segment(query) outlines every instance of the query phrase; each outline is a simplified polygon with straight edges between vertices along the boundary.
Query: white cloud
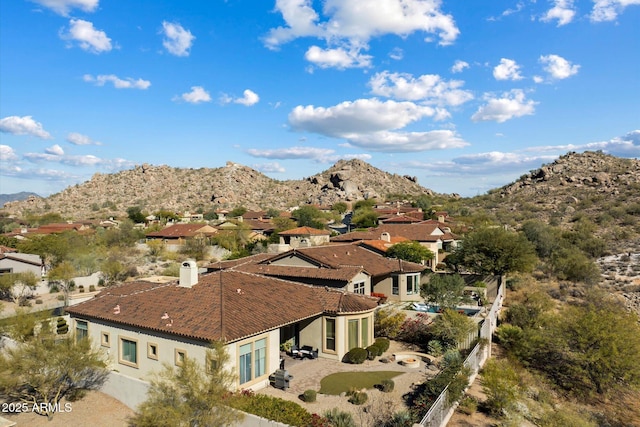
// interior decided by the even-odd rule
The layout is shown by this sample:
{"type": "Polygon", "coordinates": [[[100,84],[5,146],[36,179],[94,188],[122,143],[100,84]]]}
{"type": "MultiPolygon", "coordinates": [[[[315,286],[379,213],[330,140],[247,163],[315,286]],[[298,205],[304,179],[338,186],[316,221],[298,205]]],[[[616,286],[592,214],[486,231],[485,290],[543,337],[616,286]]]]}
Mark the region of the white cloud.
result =
{"type": "Polygon", "coordinates": [[[33,120],[32,116],[25,116],[21,117],[15,116],[8,116],[0,120],[0,132],[10,133],[16,135],[31,135],[43,139],[53,139],[50,133],[44,130],[42,124],[33,120]]]}
{"type": "Polygon", "coordinates": [[[426,132],[398,132],[382,131],[370,133],[346,135],[349,142],[352,145],[375,151],[390,152],[413,152],[456,148],[460,148],[470,145],[454,132],[450,130],[435,130],[426,132]]]}
{"type": "Polygon", "coordinates": [[[252,167],[257,170],[264,173],[282,173],[286,172],[286,169],[276,162],[268,162],[270,163],[258,164],[252,166],[252,167]]]}
{"type": "Polygon", "coordinates": [[[403,73],[391,73],[386,71],[375,74],[369,81],[369,85],[372,89],[372,94],[399,99],[413,101],[423,101],[425,104],[458,106],[474,98],[472,92],[459,89],[464,85],[464,81],[456,80],[445,81],[438,75],[423,75],[416,78],[409,74],[403,73]]]}
{"type": "Polygon", "coordinates": [[[70,10],[77,8],[85,12],[94,12],[98,6],[99,0],[30,0],[36,3],[48,8],[52,10],[56,13],[63,16],[68,16],[70,10]]]}
{"type": "Polygon", "coordinates": [[[493,75],[496,80],[519,80],[523,78],[520,74],[520,66],[513,60],[505,58],[501,58],[500,64],[495,67],[493,71],[493,75]]]}
{"type": "Polygon", "coordinates": [[[451,69],[452,74],[453,73],[459,73],[463,71],[464,69],[469,68],[469,64],[467,62],[460,60],[456,60],[454,64],[451,69]]]}
{"type": "MultiPolygon", "coordinates": [[[[285,22],[284,26],[271,29],[263,40],[267,48],[276,49],[283,44],[300,37],[313,37],[327,41],[327,47],[307,52],[307,57],[319,59],[324,58],[321,62],[327,67],[334,63],[344,68],[347,60],[344,53],[362,49],[371,38],[392,34],[404,37],[416,32],[428,33],[424,41],[430,41],[432,35],[438,35],[440,45],[447,45],[454,42],[459,33],[452,16],[444,13],[440,10],[441,0],[380,0],[373,2],[364,2],[360,0],[328,0],[323,3],[322,16],[314,9],[313,0],[277,0],[275,10],[281,14],[285,22]],[[340,46],[342,51],[334,48],[340,46]]],[[[362,62],[352,60],[350,64],[362,62]]]]}
{"type": "Polygon", "coordinates": [[[48,155],[49,154],[57,156],[61,156],[64,155],[64,151],[62,147],[60,145],[56,144],[52,146],[45,149],[45,151],[48,155]]]}
{"type": "Polygon", "coordinates": [[[565,59],[557,55],[552,54],[544,56],[544,55],[539,58],[539,62],[545,65],[544,70],[548,72],[552,79],[565,79],[578,73],[580,65],[574,65],[565,59]]]}
{"type": "Polygon", "coordinates": [[[404,55],[404,52],[401,48],[397,47],[396,47],[392,49],[393,50],[389,53],[389,57],[394,60],[399,60],[403,59],[404,55]]]}
{"type": "Polygon", "coordinates": [[[307,131],[325,135],[341,137],[346,134],[375,132],[380,130],[399,129],[424,117],[433,116],[436,112],[433,108],[426,106],[420,106],[411,102],[399,102],[388,100],[384,102],[374,99],[359,99],[355,101],[346,101],[332,107],[296,106],[289,115],[289,122],[294,129],[307,131]]]}
{"type": "Polygon", "coordinates": [[[563,153],[569,151],[582,151],[591,150],[589,151],[601,150],[606,153],[620,157],[640,157],[640,130],[634,130],[622,136],[615,137],[607,141],[601,141],[582,144],[572,144],[552,146],[540,146],[528,148],[527,151],[540,152],[554,152],[563,153]]]}
{"type": "Polygon", "coordinates": [[[114,88],[119,89],[141,89],[143,90],[148,89],[151,84],[150,80],[136,79],[129,77],[122,79],[119,77],[112,74],[101,74],[94,77],[90,74],[85,74],[82,78],[85,82],[94,83],[98,86],[103,86],[107,83],[112,83],[114,88]]]}
{"type": "Polygon", "coordinates": [[[243,96],[244,97],[235,99],[234,102],[240,104],[247,106],[251,106],[254,105],[259,102],[259,95],[254,92],[248,89],[247,89],[243,91],[243,96]]]}
{"type": "Polygon", "coordinates": [[[325,157],[335,153],[335,150],[331,149],[308,147],[295,146],[293,147],[261,150],[257,149],[251,149],[247,150],[247,153],[254,157],[258,157],[272,159],[278,159],[282,160],[289,159],[317,159],[325,157]]]}
{"type": "Polygon", "coordinates": [[[62,32],[60,37],[66,40],[76,41],[81,49],[94,53],[98,53],[110,51],[112,49],[111,40],[104,31],[95,29],[92,22],[87,21],[80,19],[71,19],[69,31],[66,33],[62,32]]]}
{"type": "Polygon", "coordinates": [[[488,102],[477,110],[471,118],[474,121],[494,121],[501,123],[516,117],[521,117],[525,115],[534,115],[536,102],[532,100],[526,100],[525,93],[521,90],[515,89],[507,93],[503,94],[501,98],[494,98],[490,96],[486,97],[488,102]]]}
{"type": "Polygon", "coordinates": [[[188,92],[181,95],[173,98],[174,101],[182,100],[189,103],[196,104],[204,102],[210,102],[211,98],[210,94],[201,86],[191,86],[191,92],[188,92]]]}
{"type": "Polygon", "coordinates": [[[574,0],[553,0],[554,7],[547,11],[545,15],[541,17],[541,21],[545,22],[549,22],[553,20],[557,20],[557,25],[558,27],[571,23],[576,13],[574,5],[574,0]]]}
{"type": "Polygon", "coordinates": [[[146,90],[151,86],[151,82],[146,80],[129,78],[122,79],[114,75],[101,75],[93,76],[89,74],[85,74],[82,79],[86,82],[92,82],[99,86],[103,86],[109,82],[113,84],[114,88],[119,89],[137,89],[146,90]]]}
{"type": "Polygon", "coordinates": [[[163,21],[162,25],[163,29],[162,32],[164,36],[163,45],[167,50],[170,53],[176,56],[189,56],[190,52],[189,51],[195,38],[190,31],[183,28],[180,24],[163,21]]]}
{"type": "Polygon", "coordinates": [[[347,50],[343,48],[333,48],[323,49],[317,46],[311,46],[305,54],[305,59],[310,62],[321,68],[336,68],[340,69],[351,68],[365,68],[371,66],[371,56],[361,54],[359,49],[353,48],[347,50]]]}
{"type": "Polygon", "coordinates": [[[0,161],[5,161],[5,162],[18,160],[18,157],[12,147],[11,147],[7,145],[0,145],[0,161]]]}
{"type": "Polygon", "coordinates": [[[72,144],[77,145],[102,145],[102,142],[92,140],[89,136],[78,133],[73,132],[68,134],[66,140],[72,144]]]}
{"type": "Polygon", "coordinates": [[[627,6],[634,5],[640,5],[640,0],[594,0],[594,6],[590,18],[594,22],[612,21],[616,19],[618,15],[622,13],[627,6]]]}

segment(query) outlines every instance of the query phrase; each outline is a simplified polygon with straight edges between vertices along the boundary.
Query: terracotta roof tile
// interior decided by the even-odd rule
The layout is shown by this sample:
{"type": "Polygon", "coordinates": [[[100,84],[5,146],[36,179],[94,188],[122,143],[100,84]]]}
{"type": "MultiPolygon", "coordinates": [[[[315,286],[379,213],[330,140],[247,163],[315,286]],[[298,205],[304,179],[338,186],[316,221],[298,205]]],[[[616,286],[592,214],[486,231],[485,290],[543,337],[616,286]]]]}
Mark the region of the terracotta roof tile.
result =
{"type": "Polygon", "coordinates": [[[161,230],[147,233],[146,237],[164,237],[168,238],[191,237],[200,234],[202,229],[207,230],[201,234],[212,235],[216,233],[216,231],[211,231],[212,227],[203,223],[187,223],[185,224],[173,224],[161,230]]]}
{"type": "Polygon", "coordinates": [[[331,233],[327,230],[320,230],[312,227],[304,226],[305,227],[300,227],[280,232],[279,231],[279,235],[291,236],[318,235],[330,235],[331,233]]]}

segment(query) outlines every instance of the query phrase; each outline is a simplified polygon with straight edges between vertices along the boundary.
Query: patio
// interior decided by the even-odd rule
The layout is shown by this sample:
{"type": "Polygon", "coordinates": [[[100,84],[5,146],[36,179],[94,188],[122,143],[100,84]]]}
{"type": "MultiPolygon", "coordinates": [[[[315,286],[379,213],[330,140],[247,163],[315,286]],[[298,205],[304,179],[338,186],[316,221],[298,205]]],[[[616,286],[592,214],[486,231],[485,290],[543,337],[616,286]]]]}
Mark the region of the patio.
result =
{"type": "MultiPolygon", "coordinates": [[[[334,408],[352,413],[357,421],[363,418],[363,408],[367,407],[370,413],[375,407],[395,412],[406,409],[402,396],[411,390],[411,385],[422,383],[425,379],[434,377],[438,371],[431,366],[431,370],[421,359],[418,368],[403,365],[398,360],[385,363],[381,362],[379,357],[373,361],[366,360],[363,364],[357,365],[349,364],[327,359],[295,359],[284,354],[284,367],[293,377],[290,381],[290,389],[282,390],[272,387],[268,387],[257,392],[296,402],[312,413],[321,414],[334,408]],[[310,403],[303,402],[299,397],[306,390],[310,389],[318,391],[320,387],[320,381],[328,375],[339,372],[354,372],[357,371],[397,371],[402,373],[394,378],[395,389],[389,393],[384,393],[376,389],[366,390],[369,398],[366,404],[359,406],[353,405],[347,401],[348,397],[318,394],[316,402],[310,403]]],[[[394,353],[414,350],[401,343],[392,341],[389,350],[383,354],[380,358],[390,358],[394,353]]]]}

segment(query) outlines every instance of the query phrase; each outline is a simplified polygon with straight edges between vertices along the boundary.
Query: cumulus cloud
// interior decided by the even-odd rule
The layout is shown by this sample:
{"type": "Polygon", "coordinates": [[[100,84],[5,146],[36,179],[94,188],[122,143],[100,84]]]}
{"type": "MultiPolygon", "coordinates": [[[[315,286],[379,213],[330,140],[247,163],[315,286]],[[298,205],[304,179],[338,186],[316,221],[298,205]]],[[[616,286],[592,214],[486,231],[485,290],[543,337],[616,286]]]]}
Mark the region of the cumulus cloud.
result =
{"type": "Polygon", "coordinates": [[[73,132],[69,133],[66,139],[69,143],[76,145],[102,145],[102,142],[92,140],[89,136],[78,133],[73,132]]]}
{"type": "Polygon", "coordinates": [[[233,102],[247,106],[251,106],[254,105],[259,102],[259,95],[254,92],[248,89],[246,89],[243,93],[243,97],[234,99],[233,102]]]}
{"type": "Polygon", "coordinates": [[[447,81],[443,79],[438,75],[422,75],[416,78],[409,74],[403,73],[392,73],[386,71],[375,74],[369,81],[369,85],[372,89],[372,94],[398,99],[413,101],[422,101],[426,104],[445,106],[458,106],[474,98],[470,91],[461,90],[465,82],[458,80],[453,80],[447,81]]]}
{"type": "Polygon", "coordinates": [[[188,92],[181,95],[173,98],[174,101],[179,101],[181,100],[189,103],[196,104],[204,102],[210,102],[211,98],[210,94],[201,86],[191,86],[191,92],[188,92]]]}
{"type": "Polygon", "coordinates": [[[389,57],[394,60],[399,60],[403,59],[404,55],[404,51],[400,48],[398,47],[394,47],[389,54],[389,57]]]}
{"type": "Polygon", "coordinates": [[[436,130],[424,132],[396,132],[384,131],[362,134],[356,134],[346,135],[349,144],[374,151],[389,152],[412,152],[460,148],[470,145],[452,130],[436,130]]]}
{"type": "Polygon", "coordinates": [[[163,26],[162,33],[164,35],[163,46],[166,48],[168,52],[176,56],[189,56],[191,47],[195,38],[190,31],[183,28],[180,24],[163,21],[162,26],[163,26]]]}
{"type": "Polygon", "coordinates": [[[63,16],[68,16],[70,11],[73,9],[79,9],[85,12],[94,12],[98,6],[99,0],[30,0],[52,10],[56,13],[63,16]]]}
{"type": "MultiPolygon", "coordinates": [[[[333,163],[342,159],[353,159],[355,158],[367,161],[371,159],[371,155],[367,154],[338,154],[332,149],[319,148],[311,147],[295,146],[285,148],[261,150],[257,149],[250,149],[246,152],[254,157],[283,160],[300,159],[307,159],[312,160],[318,163],[333,163]]],[[[276,162],[274,163],[268,163],[265,165],[276,165],[282,167],[276,162]]],[[[281,171],[277,170],[272,172],[284,172],[284,167],[281,171]]],[[[262,168],[258,170],[264,171],[262,168]]]]}
{"type": "Polygon", "coordinates": [[[62,148],[56,144],[56,145],[46,148],[43,153],[24,153],[23,158],[33,163],[52,162],[75,167],[100,167],[107,170],[119,170],[131,167],[136,163],[121,158],[111,159],[106,159],[100,158],[94,155],[72,155],[66,154],[62,148]]]}
{"type": "Polygon", "coordinates": [[[33,120],[32,116],[25,116],[21,117],[17,116],[8,116],[0,120],[0,132],[9,133],[16,135],[28,135],[35,136],[42,139],[53,139],[50,133],[44,130],[42,124],[33,120]]]}
{"type": "Polygon", "coordinates": [[[256,164],[252,166],[255,169],[261,172],[266,173],[282,173],[286,172],[286,169],[276,162],[270,162],[268,163],[260,164],[256,164]]]}
{"type": "Polygon", "coordinates": [[[467,62],[460,60],[456,60],[454,64],[451,69],[452,74],[453,73],[459,73],[463,71],[464,69],[469,68],[469,64],[467,62]]]}
{"type": "MultiPolygon", "coordinates": [[[[444,13],[440,9],[441,1],[403,0],[381,0],[374,2],[363,2],[359,0],[327,0],[322,7],[323,17],[315,10],[312,0],[277,0],[275,10],[282,15],[286,25],[270,29],[263,41],[268,48],[276,49],[283,44],[300,37],[313,37],[324,40],[328,43],[327,48],[319,48],[307,52],[307,57],[319,60],[328,68],[332,64],[346,68],[345,64],[349,58],[345,53],[350,52],[352,48],[356,48],[356,52],[368,43],[371,38],[391,34],[403,37],[416,32],[428,33],[424,40],[429,42],[432,35],[438,35],[440,45],[447,45],[454,42],[459,33],[452,16],[444,13]],[[346,49],[333,49],[337,46],[350,47],[346,49]]],[[[351,60],[350,64],[362,63],[365,58],[356,56],[360,61],[351,60]]]]}
{"type": "Polygon", "coordinates": [[[60,145],[56,144],[52,146],[45,149],[45,151],[46,153],[58,156],[60,156],[64,155],[64,151],[62,147],[60,145]]]}
{"type": "Polygon", "coordinates": [[[561,56],[552,54],[548,55],[544,55],[539,58],[540,63],[544,64],[544,70],[548,72],[551,78],[556,80],[565,79],[578,73],[580,65],[574,65],[561,56]]]}
{"type": "Polygon", "coordinates": [[[494,121],[501,123],[516,117],[520,117],[534,114],[536,102],[532,100],[527,100],[524,91],[515,89],[497,98],[490,96],[486,96],[487,103],[481,106],[471,118],[474,121],[494,121]]]}
{"type": "Polygon", "coordinates": [[[514,60],[505,58],[501,58],[500,64],[495,67],[493,71],[493,75],[496,80],[519,80],[523,78],[520,73],[520,67],[514,60]]]}
{"type": "Polygon", "coordinates": [[[541,21],[546,22],[550,22],[557,19],[557,25],[558,27],[571,23],[576,13],[573,0],[553,0],[554,7],[548,10],[545,15],[541,17],[541,21]]]}
{"type": "Polygon", "coordinates": [[[0,145],[0,161],[4,161],[6,162],[18,160],[18,157],[12,147],[11,147],[7,145],[0,145]]]}
{"type": "Polygon", "coordinates": [[[569,151],[591,151],[600,150],[606,153],[620,157],[640,157],[640,130],[634,130],[622,136],[615,137],[605,141],[590,142],[583,144],[572,144],[549,146],[528,147],[527,151],[540,152],[554,152],[563,153],[569,151]]]}
{"type": "Polygon", "coordinates": [[[101,75],[93,76],[89,74],[84,74],[83,81],[93,83],[98,86],[103,86],[107,83],[112,83],[115,89],[137,89],[146,90],[151,86],[151,82],[140,78],[138,79],[128,78],[122,79],[112,74],[108,75],[101,75]]]}
{"type": "Polygon", "coordinates": [[[305,59],[308,61],[321,68],[335,68],[339,69],[352,68],[361,68],[370,67],[372,56],[361,54],[359,48],[352,48],[348,50],[341,48],[333,48],[323,49],[317,46],[311,46],[305,54],[305,59]]]}
{"type": "Polygon", "coordinates": [[[77,43],[81,49],[94,53],[108,52],[112,49],[111,40],[104,31],[95,29],[92,22],[87,21],[80,19],[71,19],[69,31],[67,32],[62,31],[60,35],[64,39],[77,43]]]}
{"type": "Polygon", "coordinates": [[[634,5],[640,5],[640,0],[594,0],[594,6],[590,18],[594,22],[612,21],[616,19],[618,15],[622,13],[627,6],[634,5]]]}
{"type": "Polygon", "coordinates": [[[23,179],[43,180],[50,181],[68,181],[80,179],[80,176],[63,171],[53,169],[31,168],[24,169],[17,165],[0,164],[0,174],[7,176],[23,179]]]}

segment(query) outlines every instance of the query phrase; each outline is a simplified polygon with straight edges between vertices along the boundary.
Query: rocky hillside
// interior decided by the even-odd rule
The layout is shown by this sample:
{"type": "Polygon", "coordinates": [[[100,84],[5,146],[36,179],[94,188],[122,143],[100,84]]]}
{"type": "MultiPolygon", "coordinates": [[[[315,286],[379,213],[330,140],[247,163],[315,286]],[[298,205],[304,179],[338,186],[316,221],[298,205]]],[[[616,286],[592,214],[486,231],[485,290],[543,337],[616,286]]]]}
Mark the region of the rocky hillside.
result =
{"type": "Polygon", "coordinates": [[[307,203],[329,205],[339,201],[353,201],[366,198],[384,197],[390,194],[410,194],[417,195],[431,192],[418,184],[414,177],[390,174],[359,160],[340,161],[326,171],[305,179],[282,181],[274,180],[251,168],[231,162],[220,168],[185,169],[166,166],[154,166],[146,164],[114,174],[96,174],[89,181],[68,188],[47,198],[31,197],[27,201],[12,202],[5,205],[3,211],[20,216],[28,212],[39,214],[46,212],[57,212],[70,219],[100,218],[113,215],[121,217],[129,206],[140,206],[144,210],[151,212],[164,209],[180,212],[244,206],[249,209],[272,208],[282,209],[307,203]]]}

